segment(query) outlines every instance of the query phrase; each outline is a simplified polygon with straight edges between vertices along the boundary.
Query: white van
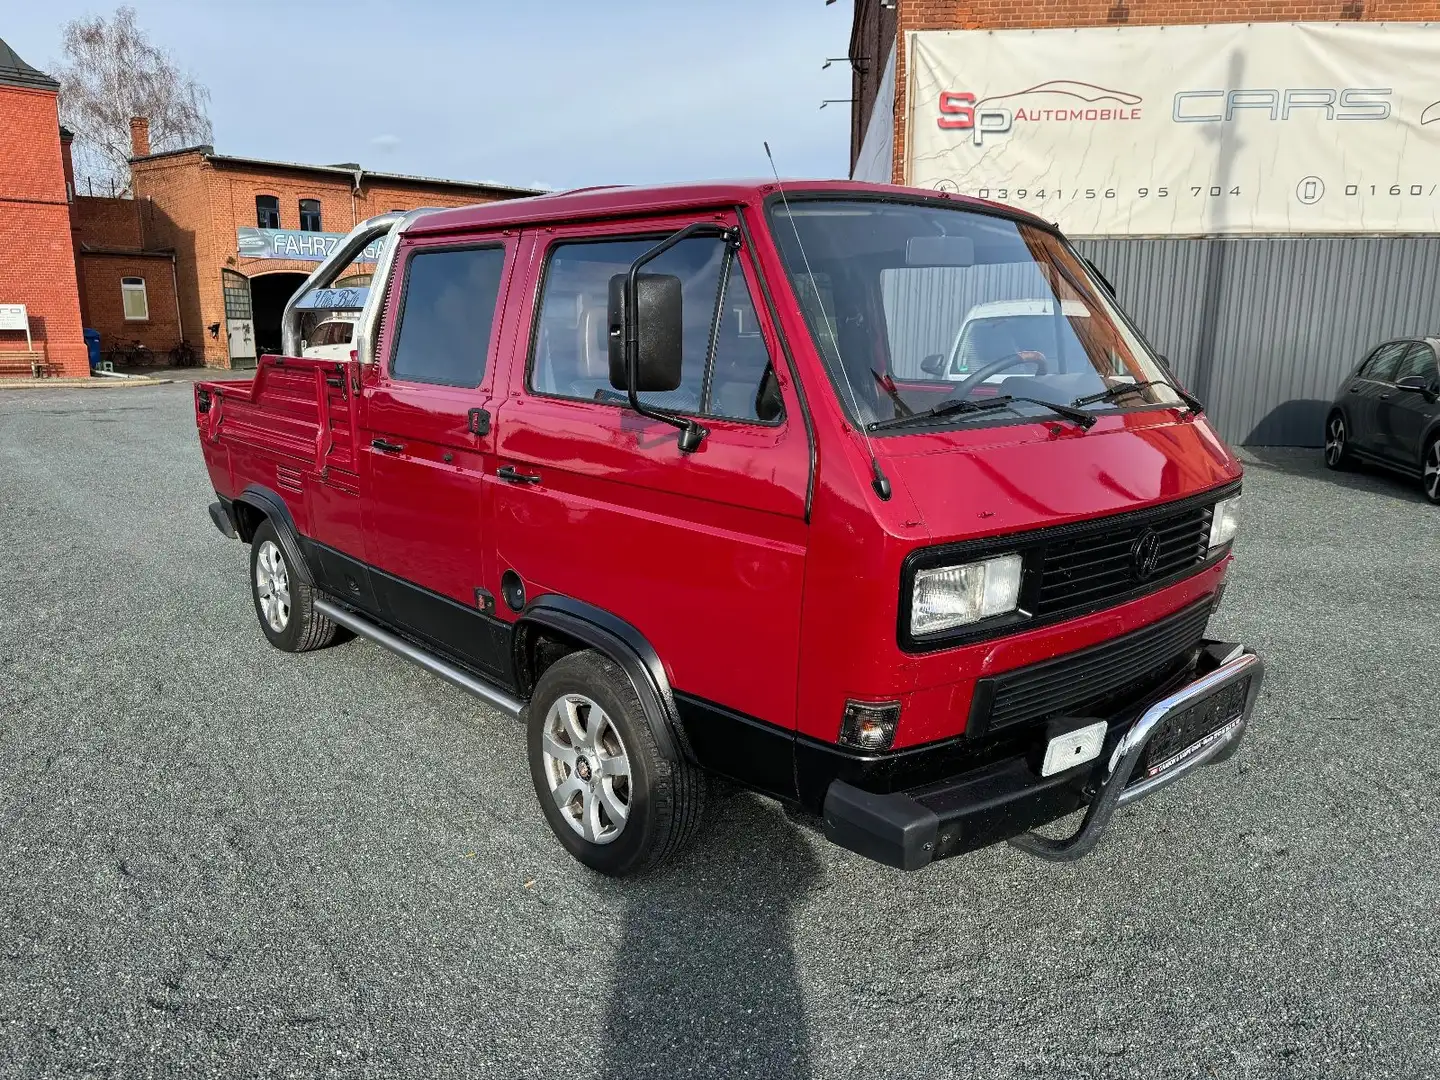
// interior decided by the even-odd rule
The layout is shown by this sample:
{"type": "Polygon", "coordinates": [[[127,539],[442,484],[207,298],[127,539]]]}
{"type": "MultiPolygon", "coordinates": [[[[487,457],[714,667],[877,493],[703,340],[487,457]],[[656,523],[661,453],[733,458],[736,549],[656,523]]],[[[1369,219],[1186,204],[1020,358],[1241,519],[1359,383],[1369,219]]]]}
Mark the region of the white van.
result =
{"type": "Polygon", "coordinates": [[[355,329],[358,322],[358,315],[332,315],[316,325],[304,345],[301,356],[344,361],[353,359],[355,329]]]}
{"type": "MultiPolygon", "coordinates": [[[[926,357],[920,366],[927,374],[953,381],[962,380],[984,364],[1004,354],[1024,354],[1032,350],[1043,354],[1054,341],[1054,301],[1041,299],[1018,299],[979,303],[968,311],[948,354],[936,354],[926,357]]],[[[1079,300],[1062,300],[1061,311],[1066,318],[1087,318],[1090,312],[1079,300]]],[[[986,382],[997,382],[1012,375],[1012,370],[985,379],[986,382]]]]}

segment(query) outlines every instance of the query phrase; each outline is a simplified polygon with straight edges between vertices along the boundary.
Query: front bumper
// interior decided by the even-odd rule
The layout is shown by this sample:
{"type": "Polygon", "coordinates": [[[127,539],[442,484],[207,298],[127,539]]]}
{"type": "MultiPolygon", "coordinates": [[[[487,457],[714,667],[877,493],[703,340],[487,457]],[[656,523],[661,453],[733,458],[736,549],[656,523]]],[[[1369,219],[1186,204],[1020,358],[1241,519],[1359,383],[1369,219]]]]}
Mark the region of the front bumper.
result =
{"type": "Polygon", "coordinates": [[[1113,719],[1104,750],[1094,763],[1043,779],[1026,757],[1010,758],[971,773],[907,791],[877,795],[839,779],[830,784],[824,799],[823,820],[827,837],[837,844],[888,865],[911,871],[939,859],[1005,840],[1038,857],[1058,861],[1074,860],[1092,851],[1118,807],[1140,799],[1204,766],[1229,758],[1243,738],[1264,673],[1260,657],[1232,643],[1206,641],[1191,680],[1148,706],[1137,717],[1113,719]],[[1087,805],[1082,823],[1074,834],[1058,841],[1031,831],[1087,805]],[[1165,748],[1159,761],[1146,751],[1157,751],[1198,718],[1197,737],[1181,746],[1165,748]]]}

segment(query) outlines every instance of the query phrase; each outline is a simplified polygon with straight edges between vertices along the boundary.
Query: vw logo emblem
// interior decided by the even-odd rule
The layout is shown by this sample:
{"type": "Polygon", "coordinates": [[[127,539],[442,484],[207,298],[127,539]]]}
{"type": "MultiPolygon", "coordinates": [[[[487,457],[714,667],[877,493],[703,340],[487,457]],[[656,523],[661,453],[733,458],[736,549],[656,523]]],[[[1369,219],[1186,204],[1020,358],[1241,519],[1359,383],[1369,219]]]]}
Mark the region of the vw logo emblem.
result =
{"type": "Polygon", "coordinates": [[[1143,582],[1149,579],[1155,571],[1160,553],[1160,539],[1158,533],[1152,528],[1146,528],[1135,540],[1130,550],[1132,573],[1136,580],[1143,582]]]}

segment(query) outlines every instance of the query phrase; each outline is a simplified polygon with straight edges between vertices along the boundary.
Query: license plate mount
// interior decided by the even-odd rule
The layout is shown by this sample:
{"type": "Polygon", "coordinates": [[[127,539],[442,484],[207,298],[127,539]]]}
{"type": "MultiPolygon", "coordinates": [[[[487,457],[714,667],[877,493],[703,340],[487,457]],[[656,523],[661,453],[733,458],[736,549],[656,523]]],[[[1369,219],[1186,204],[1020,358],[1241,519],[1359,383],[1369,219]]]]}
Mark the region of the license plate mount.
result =
{"type": "Polygon", "coordinates": [[[1248,675],[1218,688],[1214,693],[1166,717],[1148,740],[1145,750],[1132,775],[1131,782],[1149,780],[1171,770],[1207,747],[1224,738],[1244,723],[1251,679],[1248,675]]]}

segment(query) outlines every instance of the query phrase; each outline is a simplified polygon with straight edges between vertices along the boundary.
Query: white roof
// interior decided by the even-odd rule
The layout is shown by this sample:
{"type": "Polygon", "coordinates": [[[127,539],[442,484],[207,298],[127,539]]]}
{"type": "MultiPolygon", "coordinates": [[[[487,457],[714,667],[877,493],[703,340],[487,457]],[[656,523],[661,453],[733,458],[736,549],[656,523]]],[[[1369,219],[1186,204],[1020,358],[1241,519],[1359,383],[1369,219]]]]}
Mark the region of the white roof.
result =
{"type": "MultiPolygon", "coordinates": [[[[980,319],[1015,316],[1046,316],[1054,314],[1054,301],[1050,299],[1019,299],[1013,300],[985,302],[971,307],[965,318],[966,322],[980,319]]],[[[1061,302],[1062,313],[1069,317],[1087,317],[1091,314],[1083,302],[1076,300],[1065,300],[1061,302]]]]}

